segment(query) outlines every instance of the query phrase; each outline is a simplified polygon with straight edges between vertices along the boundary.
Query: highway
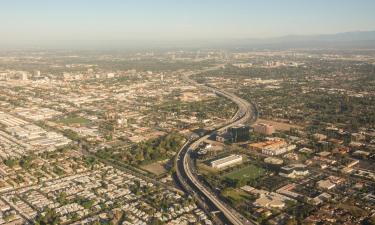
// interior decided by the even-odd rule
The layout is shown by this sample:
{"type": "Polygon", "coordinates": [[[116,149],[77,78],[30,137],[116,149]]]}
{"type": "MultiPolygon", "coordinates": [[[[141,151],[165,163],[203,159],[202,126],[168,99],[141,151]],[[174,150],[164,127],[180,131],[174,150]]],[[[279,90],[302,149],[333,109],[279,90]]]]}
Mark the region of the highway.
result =
{"type": "Polygon", "coordinates": [[[209,204],[222,213],[227,221],[228,222],[235,225],[252,224],[256,224],[256,222],[247,220],[234,209],[223,202],[219,198],[209,187],[200,182],[195,172],[196,171],[190,157],[190,153],[195,150],[198,146],[214,132],[222,131],[234,126],[241,124],[248,124],[253,123],[257,120],[258,112],[255,105],[231,93],[208,86],[199,84],[188,77],[193,74],[191,73],[182,75],[184,80],[194,85],[199,86],[215,93],[220,96],[227,98],[234,102],[238,105],[238,109],[235,115],[223,126],[211,132],[211,133],[196,139],[191,139],[185,143],[185,145],[181,148],[176,157],[175,165],[177,178],[182,187],[189,193],[199,201],[197,202],[201,205],[209,207],[209,204]]]}

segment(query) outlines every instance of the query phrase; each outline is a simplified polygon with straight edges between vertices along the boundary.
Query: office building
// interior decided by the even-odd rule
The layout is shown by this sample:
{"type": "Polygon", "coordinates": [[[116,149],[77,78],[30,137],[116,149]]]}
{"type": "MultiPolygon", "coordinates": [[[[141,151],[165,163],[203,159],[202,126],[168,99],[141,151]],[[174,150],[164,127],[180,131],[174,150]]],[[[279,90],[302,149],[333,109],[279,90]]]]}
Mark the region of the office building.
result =
{"type": "Polygon", "coordinates": [[[249,138],[249,126],[241,125],[239,125],[234,127],[228,128],[228,133],[230,133],[233,142],[238,142],[247,141],[249,138]]]}
{"type": "Polygon", "coordinates": [[[272,135],[275,131],[274,127],[272,125],[263,123],[259,123],[254,125],[254,132],[266,135],[272,135]]]}

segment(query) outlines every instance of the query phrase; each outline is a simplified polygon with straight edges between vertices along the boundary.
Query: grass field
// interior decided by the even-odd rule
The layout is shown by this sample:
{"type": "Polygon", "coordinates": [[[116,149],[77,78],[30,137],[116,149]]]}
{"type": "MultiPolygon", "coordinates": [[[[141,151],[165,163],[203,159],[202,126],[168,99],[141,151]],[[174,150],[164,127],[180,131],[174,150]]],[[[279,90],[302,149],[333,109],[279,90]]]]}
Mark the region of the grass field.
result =
{"type": "Polygon", "coordinates": [[[60,123],[62,123],[66,125],[73,124],[85,124],[90,122],[90,121],[82,117],[67,117],[69,118],[65,118],[58,121],[60,123]]]}
{"type": "Polygon", "coordinates": [[[230,198],[235,201],[242,201],[250,197],[249,196],[246,192],[245,192],[239,189],[235,189],[229,188],[222,191],[222,195],[227,198],[230,198]]]}
{"type": "Polygon", "coordinates": [[[199,173],[206,175],[207,174],[216,174],[219,170],[207,165],[207,164],[203,162],[199,162],[198,160],[197,165],[197,166],[199,173]]]}
{"type": "Polygon", "coordinates": [[[353,216],[358,217],[364,216],[366,215],[366,211],[365,210],[360,208],[353,203],[347,202],[343,202],[339,204],[338,203],[338,208],[340,208],[349,211],[353,216]]]}
{"type": "Polygon", "coordinates": [[[239,179],[253,180],[261,176],[265,173],[264,169],[261,168],[254,165],[250,165],[248,166],[247,166],[238,170],[225,174],[224,177],[228,177],[226,178],[241,180],[239,179]]]}

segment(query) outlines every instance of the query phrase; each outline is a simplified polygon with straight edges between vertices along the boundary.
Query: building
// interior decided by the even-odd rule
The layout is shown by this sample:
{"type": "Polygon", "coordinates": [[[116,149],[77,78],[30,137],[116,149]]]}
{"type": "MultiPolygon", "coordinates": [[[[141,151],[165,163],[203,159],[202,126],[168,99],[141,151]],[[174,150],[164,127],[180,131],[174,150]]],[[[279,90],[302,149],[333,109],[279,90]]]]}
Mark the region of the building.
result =
{"type": "Polygon", "coordinates": [[[259,123],[254,125],[254,132],[257,133],[263,134],[266,135],[272,135],[275,131],[274,127],[272,125],[263,123],[259,123]]]}
{"type": "Polygon", "coordinates": [[[262,151],[263,154],[274,156],[274,155],[278,155],[283,154],[296,148],[296,145],[292,145],[281,139],[274,139],[276,140],[271,140],[263,142],[253,143],[248,146],[251,148],[249,149],[262,151]]]}
{"type": "Polygon", "coordinates": [[[366,137],[365,136],[364,134],[360,133],[352,133],[351,136],[351,141],[358,142],[364,141],[366,137]]]}
{"type": "Polygon", "coordinates": [[[211,167],[218,169],[219,169],[230,166],[235,164],[242,163],[243,157],[240,155],[233,155],[235,154],[228,156],[211,162],[211,167]]]}
{"type": "Polygon", "coordinates": [[[25,81],[28,80],[28,74],[25,72],[21,72],[21,80],[25,81]]]}
{"type": "Polygon", "coordinates": [[[286,202],[289,201],[295,202],[296,201],[288,197],[275,192],[270,192],[263,190],[254,188],[246,185],[241,188],[244,191],[258,197],[253,204],[258,207],[266,208],[270,209],[277,208],[281,209],[285,207],[286,206],[286,202]]]}
{"type": "Polygon", "coordinates": [[[232,136],[229,133],[225,132],[223,133],[221,133],[217,134],[215,140],[216,138],[216,141],[224,143],[224,142],[228,142],[232,140],[232,136]]]}
{"type": "Polygon", "coordinates": [[[267,147],[263,149],[262,148],[262,153],[268,155],[274,156],[275,155],[280,155],[292,150],[294,150],[296,147],[296,145],[288,145],[278,148],[271,147],[267,147]]]}
{"type": "Polygon", "coordinates": [[[319,205],[323,203],[328,200],[332,199],[332,196],[329,194],[325,192],[322,193],[314,198],[311,199],[311,202],[315,205],[319,205]]]}
{"type": "Polygon", "coordinates": [[[64,72],[63,75],[63,80],[66,81],[71,79],[71,74],[67,72],[64,72]]]}
{"type": "Polygon", "coordinates": [[[281,176],[292,178],[295,178],[308,175],[309,173],[309,172],[306,165],[302,164],[290,164],[292,165],[285,166],[281,168],[281,172],[278,174],[281,176]]]}
{"type": "Polygon", "coordinates": [[[287,145],[287,144],[284,140],[280,139],[276,139],[274,140],[270,140],[262,142],[260,142],[249,144],[249,148],[253,150],[260,150],[260,151],[267,148],[267,149],[274,148],[280,148],[287,145]]]}
{"type": "Polygon", "coordinates": [[[273,157],[268,157],[264,159],[264,162],[268,164],[277,165],[282,165],[284,161],[281,159],[273,157]]]}
{"type": "Polygon", "coordinates": [[[327,179],[328,180],[321,180],[317,182],[318,187],[322,189],[330,190],[334,188],[336,185],[336,184],[327,179]]]}
{"type": "Polygon", "coordinates": [[[314,135],[313,133],[313,138],[318,141],[322,141],[327,139],[327,136],[323,134],[315,133],[314,135]]]}
{"type": "Polygon", "coordinates": [[[249,133],[250,127],[248,126],[243,125],[239,125],[234,127],[228,128],[228,133],[230,133],[233,142],[238,142],[247,141],[249,138],[249,133]]]}
{"type": "Polygon", "coordinates": [[[240,142],[247,141],[249,138],[250,127],[248,126],[243,125],[239,125],[237,126],[231,127],[226,130],[225,132],[221,132],[216,135],[216,141],[221,142],[240,142]]]}
{"type": "Polygon", "coordinates": [[[115,74],[113,73],[108,73],[107,76],[107,78],[114,78],[115,76],[115,74]]]}

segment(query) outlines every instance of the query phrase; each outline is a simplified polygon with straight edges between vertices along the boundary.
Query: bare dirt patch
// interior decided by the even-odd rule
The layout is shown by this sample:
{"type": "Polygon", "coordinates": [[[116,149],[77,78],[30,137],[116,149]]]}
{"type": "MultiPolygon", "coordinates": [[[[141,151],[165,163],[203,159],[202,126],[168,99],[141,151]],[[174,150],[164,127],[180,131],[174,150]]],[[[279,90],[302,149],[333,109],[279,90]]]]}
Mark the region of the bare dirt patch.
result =
{"type": "Polygon", "coordinates": [[[258,119],[257,121],[258,123],[262,123],[271,124],[276,130],[283,131],[288,131],[292,128],[298,129],[302,130],[303,128],[302,126],[286,123],[263,119],[258,119]]]}
{"type": "Polygon", "coordinates": [[[154,174],[158,176],[163,174],[167,172],[167,171],[164,167],[164,163],[159,162],[155,162],[147,165],[142,166],[142,170],[143,169],[154,174]]]}

